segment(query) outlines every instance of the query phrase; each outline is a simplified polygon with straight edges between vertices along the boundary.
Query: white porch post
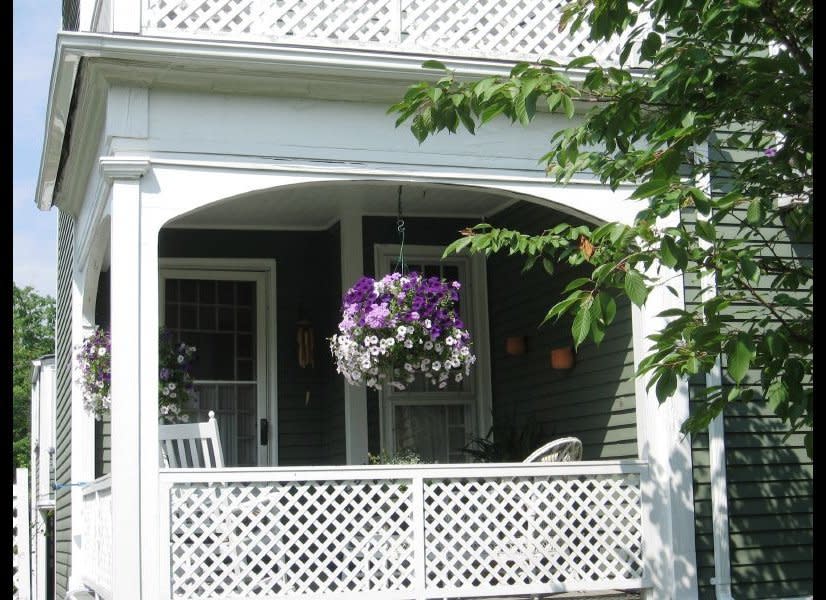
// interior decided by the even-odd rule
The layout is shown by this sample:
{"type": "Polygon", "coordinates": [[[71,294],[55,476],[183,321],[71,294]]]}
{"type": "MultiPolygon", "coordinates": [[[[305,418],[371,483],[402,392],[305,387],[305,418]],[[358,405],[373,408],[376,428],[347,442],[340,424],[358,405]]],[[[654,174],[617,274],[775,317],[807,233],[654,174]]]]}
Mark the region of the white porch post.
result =
{"type": "MultiPolygon", "coordinates": [[[[654,388],[646,390],[648,378],[635,381],[638,451],[640,459],[648,461],[651,475],[642,488],[644,507],[643,513],[645,537],[643,553],[647,576],[653,590],[647,597],[657,600],[695,600],[698,594],[696,564],[692,468],[690,438],[682,436],[679,430],[681,424],[689,414],[687,381],[681,380],[674,395],[660,406],[654,388]]],[[[646,355],[652,343],[646,336],[661,330],[668,321],[656,315],[669,308],[684,308],[683,277],[673,277],[673,272],[663,267],[659,276],[681,294],[676,296],[662,286],[653,289],[642,308],[633,307],[633,336],[635,369],[646,355]]]]}
{"type": "Polygon", "coordinates": [[[136,0],[111,0],[112,26],[113,33],[133,33],[138,34],[141,30],[141,9],[144,2],[136,0]]]}
{"type": "MultiPolygon", "coordinates": [[[[366,464],[368,445],[366,387],[362,386],[355,387],[345,383],[344,393],[345,407],[346,453],[347,464],[366,464]]],[[[342,293],[348,289],[363,272],[362,221],[360,213],[342,215],[340,223],[342,293]]]]}
{"type": "MultiPolygon", "coordinates": [[[[146,379],[140,376],[149,367],[141,362],[146,359],[141,350],[142,314],[145,308],[157,311],[157,299],[151,307],[142,307],[141,286],[141,236],[140,179],[148,168],[148,161],[142,160],[101,159],[102,174],[111,182],[111,334],[112,338],[111,425],[112,541],[112,595],[119,600],[150,598],[149,591],[144,589],[141,573],[146,527],[152,526],[144,520],[144,508],[155,504],[157,496],[147,496],[151,489],[146,461],[147,450],[141,443],[148,417],[142,405],[153,388],[146,390],[146,379]]],[[[157,480],[157,459],[152,465],[157,480]]]]}

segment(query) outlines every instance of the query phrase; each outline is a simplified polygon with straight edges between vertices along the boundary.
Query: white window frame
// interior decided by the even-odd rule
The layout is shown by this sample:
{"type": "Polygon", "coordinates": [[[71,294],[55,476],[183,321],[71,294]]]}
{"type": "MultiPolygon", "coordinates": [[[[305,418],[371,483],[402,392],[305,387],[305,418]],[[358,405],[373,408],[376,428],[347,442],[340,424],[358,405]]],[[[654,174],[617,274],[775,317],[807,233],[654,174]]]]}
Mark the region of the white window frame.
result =
{"type": "Polygon", "coordinates": [[[276,263],[275,259],[255,258],[160,258],[159,263],[159,323],[165,324],[165,279],[212,279],[256,282],[257,360],[256,380],[258,385],[256,436],[258,452],[258,466],[278,466],[278,424],[276,303],[276,263]],[[261,418],[268,418],[268,438],[266,447],[260,444],[259,425],[261,418]]]}
{"type": "MultiPolygon", "coordinates": [[[[470,398],[469,433],[471,437],[484,436],[491,427],[492,416],[490,358],[486,263],[483,256],[462,254],[441,259],[445,247],[436,245],[415,245],[405,244],[404,249],[406,262],[438,262],[448,265],[464,265],[465,272],[469,275],[469,281],[464,283],[462,303],[468,310],[467,314],[473,319],[472,344],[477,360],[472,371],[473,376],[467,381],[473,387],[469,390],[449,395],[442,392],[421,392],[415,400],[409,400],[388,390],[378,392],[379,397],[380,447],[391,453],[395,451],[395,437],[393,429],[393,414],[396,406],[451,405],[465,405],[470,398]]],[[[400,246],[396,244],[374,244],[374,266],[377,279],[391,272],[394,261],[398,258],[400,246]]]]}

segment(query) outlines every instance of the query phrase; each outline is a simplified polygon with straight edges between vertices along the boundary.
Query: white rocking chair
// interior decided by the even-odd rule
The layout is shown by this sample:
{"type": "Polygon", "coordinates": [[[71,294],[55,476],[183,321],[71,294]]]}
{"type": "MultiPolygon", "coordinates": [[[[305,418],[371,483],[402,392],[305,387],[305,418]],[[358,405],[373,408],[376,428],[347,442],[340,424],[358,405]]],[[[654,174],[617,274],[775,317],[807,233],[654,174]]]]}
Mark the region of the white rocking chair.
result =
{"type": "MultiPolygon", "coordinates": [[[[225,466],[217,422],[213,411],[209,411],[209,418],[208,422],[165,425],[159,425],[160,456],[161,466],[165,468],[221,468],[225,466]]],[[[242,554],[245,543],[253,539],[250,529],[239,537],[237,528],[242,525],[241,513],[248,512],[243,509],[251,502],[255,514],[258,502],[254,500],[237,502],[225,495],[221,496],[220,485],[215,485],[214,502],[218,502],[223,515],[224,527],[214,532],[226,539],[224,557],[232,561],[239,584],[250,571],[246,557],[242,554]]],[[[198,568],[193,565],[192,569],[198,568]]]]}
{"type": "Polygon", "coordinates": [[[216,418],[213,411],[209,411],[209,420],[204,423],[195,423],[164,425],[159,425],[160,456],[161,466],[165,468],[221,468],[225,467],[216,418]]]}

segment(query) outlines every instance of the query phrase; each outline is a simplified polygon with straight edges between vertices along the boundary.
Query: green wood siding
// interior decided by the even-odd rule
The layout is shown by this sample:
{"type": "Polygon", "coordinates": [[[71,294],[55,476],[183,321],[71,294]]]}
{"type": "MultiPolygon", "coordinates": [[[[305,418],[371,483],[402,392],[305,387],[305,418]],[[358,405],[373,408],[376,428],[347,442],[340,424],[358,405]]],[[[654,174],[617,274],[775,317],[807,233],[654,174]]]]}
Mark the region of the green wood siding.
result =
{"type": "MultiPolygon", "coordinates": [[[[72,362],[72,269],[74,250],[74,221],[68,213],[59,210],[57,241],[58,245],[55,338],[56,388],[56,424],[55,481],[67,484],[71,479],[71,437],[72,433],[71,412],[72,362]]],[[[56,490],[55,505],[55,576],[56,598],[63,598],[67,590],[69,574],[71,567],[71,531],[72,521],[69,486],[56,490]]]]}
{"type": "MultiPolygon", "coordinates": [[[[762,402],[730,406],[724,412],[732,585],[733,597],[741,599],[789,598],[813,594],[813,467],[804,450],[802,434],[795,434],[784,441],[787,429],[762,402]]],[[[714,590],[710,580],[714,575],[709,462],[707,433],[692,437],[694,477],[696,544],[701,598],[714,598],[714,590]]],[[[772,245],[777,256],[811,260],[811,244],[793,244],[786,239],[772,245]]],[[[740,237],[736,218],[730,217],[716,227],[719,236],[740,237]]],[[[718,197],[730,190],[725,171],[712,178],[712,193],[718,197]]],[[[700,289],[697,280],[685,280],[686,302],[692,305],[700,289]]],[[[710,157],[722,163],[744,159],[743,153],[724,151],[710,157]]],[[[783,239],[785,231],[780,222],[762,227],[762,233],[767,237],[779,234],[783,239]]],[[[757,287],[765,294],[769,293],[769,281],[765,277],[757,287]]],[[[682,219],[692,223],[696,215],[686,210],[682,219]]],[[[695,381],[691,387],[692,392],[703,386],[704,381],[695,381]]],[[[758,374],[754,371],[748,375],[752,381],[759,381],[758,374]]],[[[736,318],[739,310],[736,306],[732,313],[736,318]]]]}
{"type": "Polygon", "coordinates": [[[334,464],[343,462],[343,382],[336,372],[325,340],[335,332],[340,301],[340,253],[337,231],[245,231],[168,229],[161,231],[159,245],[160,257],[245,258],[272,258],[276,260],[277,359],[278,397],[279,464],[284,466],[334,464]],[[303,317],[312,321],[315,338],[315,366],[301,369],[298,364],[296,340],[296,322],[303,317]],[[305,405],[307,391],[311,395],[305,405]]]}
{"type": "MultiPolygon", "coordinates": [[[[539,327],[548,309],[559,299],[565,286],[582,272],[562,266],[554,276],[549,276],[539,265],[527,273],[520,273],[524,262],[520,257],[493,255],[488,260],[488,284],[494,414],[497,423],[522,425],[531,422],[540,422],[545,439],[575,435],[583,441],[583,459],[637,458],[636,422],[631,314],[628,302],[619,302],[616,319],[599,348],[591,343],[582,344],[577,353],[575,367],[568,372],[550,369],[550,349],[571,344],[570,321],[549,322],[539,327]],[[517,356],[505,354],[505,339],[511,336],[526,336],[526,354],[517,356]]],[[[562,221],[577,222],[573,218],[531,203],[520,202],[487,219],[493,225],[535,234],[562,221]]]]}

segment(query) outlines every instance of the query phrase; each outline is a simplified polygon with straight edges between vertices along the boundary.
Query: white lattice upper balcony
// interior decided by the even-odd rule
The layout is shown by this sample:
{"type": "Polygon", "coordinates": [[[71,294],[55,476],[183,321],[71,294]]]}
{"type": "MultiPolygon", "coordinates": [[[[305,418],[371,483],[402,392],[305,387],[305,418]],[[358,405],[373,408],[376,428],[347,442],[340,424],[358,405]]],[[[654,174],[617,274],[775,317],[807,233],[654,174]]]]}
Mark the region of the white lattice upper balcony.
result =
{"type": "Polygon", "coordinates": [[[132,15],[140,4],[140,35],[247,42],[259,42],[463,57],[470,58],[516,60],[536,60],[547,58],[565,62],[576,56],[590,54],[601,62],[615,62],[621,47],[620,43],[596,44],[587,39],[587,27],[572,36],[559,32],[559,22],[566,0],[98,0],[92,20],[92,29],[99,32],[118,31],[115,12],[127,10],[132,15]]]}

